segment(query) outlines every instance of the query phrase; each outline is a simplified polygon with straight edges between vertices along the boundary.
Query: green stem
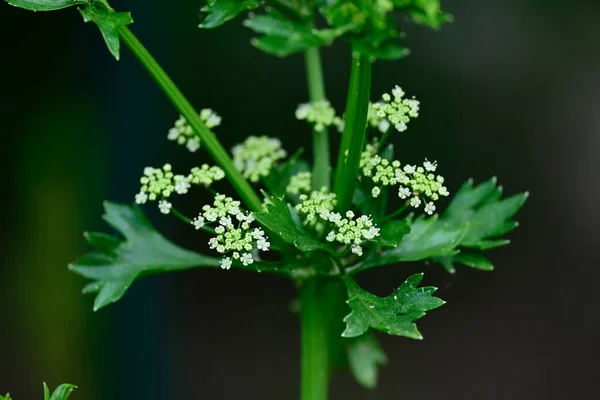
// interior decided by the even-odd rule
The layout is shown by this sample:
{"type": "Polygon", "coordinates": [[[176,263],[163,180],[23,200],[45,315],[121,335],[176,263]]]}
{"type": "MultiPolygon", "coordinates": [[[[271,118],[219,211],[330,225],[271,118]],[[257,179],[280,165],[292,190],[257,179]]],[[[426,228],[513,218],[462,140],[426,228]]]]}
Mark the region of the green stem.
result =
{"type": "MultiPolygon", "coordinates": [[[[313,187],[318,190],[323,187],[330,188],[331,176],[331,170],[329,154],[329,136],[327,128],[320,131],[313,129],[313,150],[314,154],[313,177],[313,187]]],[[[326,100],[323,75],[321,62],[319,48],[315,47],[310,49],[305,52],[305,61],[307,78],[309,93],[309,98],[311,102],[326,100]]]]}
{"type": "Polygon", "coordinates": [[[345,114],[345,125],[338,157],[334,190],[337,195],[337,207],[341,210],[348,210],[351,204],[359,168],[360,157],[364,146],[371,80],[371,62],[368,57],[361,55],[357,52],[353,52],[353,56],[349,89],[345,114]]]}
{"type": "Polygon", "coordinates": [[[262,202],[249,184],[235,167],[229,155],[212,132],[206,126],[199,117],[197,112],[161,67],[147,50],[127,27],[121,25],[118,29],[120,37],[147,70],[178,111],[184,117],[201,140],[204,147],[216,162],[224,171],[232,185],[246,205],[253,211],[260,211],[262,207],[262,202]]]}
{"type": "Polygon", "coordinates": [[[404,206],[403,206],[393,212],[381,219],[378,223],[381,224],[398,216],[404,212],[409,207],[406,205],[404,206]]]}
{"type": "Polygon", "coordinates": [[[301,283],[300,289],[301,313],[301,400],[327,400],[328,394],[329,366],[328,337],[326,328],[327,316],[323,306],[323,292],[324,284],[317,278],[311,278],[301,283]]]}

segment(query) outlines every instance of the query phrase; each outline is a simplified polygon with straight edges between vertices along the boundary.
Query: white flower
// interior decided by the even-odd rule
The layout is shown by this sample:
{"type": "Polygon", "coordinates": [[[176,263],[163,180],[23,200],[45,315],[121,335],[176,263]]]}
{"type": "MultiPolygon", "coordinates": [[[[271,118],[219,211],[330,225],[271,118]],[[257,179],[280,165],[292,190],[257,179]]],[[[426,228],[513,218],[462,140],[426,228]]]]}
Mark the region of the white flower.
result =
{"type": "Polygon", "coordinates": [[[264,231],[260,228],[255,228],[251,233],[252,238],[256,240],[259,240],[264,238],[264,231]]]}
{"type": "Polygon", "coordinates": [[[351,252],[359,256],[362,256],[363,254],[363,250],[361,246],[355,244],[351,246],[351,252]]]}
{"type": "Polygon", "coordinates": [[[179,194],[186,194],[191,186],[190,182],[185,177],[180,175],[176,175],[174,178],[175,184],[175,191],[179,194]]]}
{"type": "Polygon", "coordinates": [[[424,209],[427,214],[432,215],[436,208],[433,202],[430,202],[426,204],[424,209]]]}
{"type": "Polygon", "coordinates": [[[200,140],[196,137],[192,137],[186,140],[186,147],[189,151],[193,153],[197,151],[201,146],[201,144],[200,140]]]}
{"type": "Polygon", "coordinates": [[[380,195],[381,191],[382,190],[378,187],[377,186],[373,187],[373,188],[371,192],[372,196],[372,197],[376,198],[380,195]]]}
{"type": "Polygon", "coordinates": [[[407,165],[404,166],[404,172],[408,174],[414,174],[416,170],[416,166],[407,164],[407,165]]]}
{"type": "Polygon", "coordinates": [[[336,235],[334,231],[330,231],[327,236],[326,239],[327,241],[331,242],[335,240],[336,239],[336,235]]]}
{"type": "Polygon", "coordinates": [[[221,225],[224,227],[228,227],[233,224],[230,216],[225,216],[220,218],[219,223],[221,225]]]}
{"type": "Polygon", "coordinates": [[[244,266],[247,266],[253,263],[254,261],[251,254],[249,253],[245,253],[241,256],[240,260],[244,266]]]}
{"type": "Polygon", "coordinates": [[[200,215],[199,214],[192,222],[192,223],[196,230],[198,230],[202,228],[204,226],[205,222],[205,218],[200,215]]]}
{"type": "Polygon", "coordinates": [[[437,166],[437,162],[434,161],[433,163],[427,160],[425,160],[425,161],[423,164],[424,168],[428,171],[433,172],[436,170],[437,166]]]}
{"type": "Polygon", "coordinates": [[[448,196],[449,194],[449,192],[445,186],[441,186],[438,190],[438,193],[443,196],[448,196]]]}
{"type": "Polygon", "coordinates": [[[169,214],[171,210],[172,206],[173,205],[169,202],[165,200],[161,200],[160,202],[159,200],[158,206],[161,213],[165,214],[169,214]]]}
{"type": "Polygon", "coordinates": [[[138,204],[144,204],[147,202],[148,198],[148,194],[144,192],[139,192],[141,193],[136,194],[135,198],[135,202],[138,204]]]}
{"type": "Polygon", "coordinates": [[[225,257],[220,260],[220,262],[221,268],[225,270],[229,270],[232,264],[232,261],[230,257],[225,257]]]}
{"type": "Polygon", "coordinates": [[[411,192],[409,188],[404,187],[400,186],[398,191],[398,195],[401,199],[405,199],[409,197],[411,194],[411,192]]]}
{"type": "Polygon", "coordinates": [[[420,206],[421,202],[420,198],[418,197],[412,197],[410,201],[410,205],[415,208],[418,208],[420,206]]]}
{"type": "Polygon", "coordinates": [[[268,251],[271,243],[264,239],[260,239],[258,240],[257,241],[257,248],[262,251],[268,251]]]}

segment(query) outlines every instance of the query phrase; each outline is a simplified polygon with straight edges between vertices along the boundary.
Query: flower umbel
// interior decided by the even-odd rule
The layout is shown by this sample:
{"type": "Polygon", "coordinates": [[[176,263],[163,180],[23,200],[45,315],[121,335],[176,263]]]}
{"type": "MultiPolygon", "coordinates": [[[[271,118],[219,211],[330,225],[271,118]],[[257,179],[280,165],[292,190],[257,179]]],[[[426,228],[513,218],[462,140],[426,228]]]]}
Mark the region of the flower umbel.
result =
{"type": "Polygon", "coordinates": [[[256,182],[262,177],[266,177],[277,161],[281,160],[287,156],[286,151],[281,148],[281,141],[276,138],[272,138],[265,136],[249,136],[244,142],[233,147],[232,152],[234,165],[242,174],[252,182],[256,182]]]}
{"type": "Polygon", "coordinates": [[[361,245],[366,241],[371,240],[380,235],[379,228],[375,225],[370,217],[363,215],[354,220],[355,214],[351,211],[347,211],[344,218],[340,213],[331,212],[326,216],[326,220],[332,223],[334,227],[327,235],[326,240],[330,242],[336,242],[347,245],[351,245],[351,252],[359,256],[363,256],[363,249],[361,245]]]}
{"type": "MultiPolygon", "coordinates": [[[[396,85],[392,91],[392,95],[386,93],[382,95],[382,101],[377,103],[373,104],[373,109],[376,113],[376,116],[382,119],[385,119],[394,126],[397,131],[404,132],[407,128],[407,124],[411,118],[417,118],[419,114],[419,102],[415,99],[404,99],[405,92],[400,87],[396,85]]],[[[374,117],[368,122],[375,123],[374,117]]],[[[375,122],[378,124],[381,122],[375,122]]]]}
{"type": "Polygon", "coordinates": [[[335,193],[330,193],[327,188],[323,188],[319,191],[312,191],[309,195],[303,194],[299,197],[300,203],[295,206],[296,210],[301,213],[306,215],[306,223],[313,226],[316,222],[316,216],[319,215],[322,219],[327,220],[327,217],[334,208],[337,202],[335,193]]]}
{"type": "Polygon", "coordinates": [[[214,237],[209,239],[208,246],[224,256],[221,261],[221,268],[230,269],[234,260],[239,260],[245,267],[255,262],[253,252],[269,250],[270,244],[263,230],[252,226],[255,219],[251,213],[240,208],[240,202],[223,195],[217,194],[212,205],[204,205],[201,212],[191,223],[198,229],[209,223],[216,224],[214,237]]]}
{"type": "MultiPolygon", "coordinates": [[[[200,139],[194,134],[193,130],[184,117],[181,115],[175,123],[174,127],[169,130],[167,137],[169,140],[174,141],[181,145],[185,145],[190,152],[195,152],[200,148],[201,144],[200,139]]],[[[201,119],[209,129],[220,125],[221,121],[221,117],[212,110],[210,109],[202,109],[199,115],[201,119]]]]}
{"type": "Polygon", "coordinates": [[[300,172],[290,178],[289,184],[286,188],[286,192],[289,194],[294,194],[296,195],[302,192],[309,192],[312,187],[312,173],[307,171],[308,172],[300,172]]]}
{"type": "Polygon", "coordinates": [[[327,100],[321,100],[300,104],[296,110],[295,115],[297,119],[306,121],[314,125],[317,132],[321,132],[327,127],[334,125],[339,129],[343,122],[340,118],[336,116],[335,110],[327,100]]]}

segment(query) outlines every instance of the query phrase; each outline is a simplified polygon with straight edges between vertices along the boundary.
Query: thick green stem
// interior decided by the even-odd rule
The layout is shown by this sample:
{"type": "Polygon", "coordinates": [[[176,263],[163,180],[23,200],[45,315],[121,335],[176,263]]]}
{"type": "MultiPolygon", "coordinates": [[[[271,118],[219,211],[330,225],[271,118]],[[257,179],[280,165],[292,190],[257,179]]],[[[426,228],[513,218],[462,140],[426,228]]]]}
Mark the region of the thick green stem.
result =
{"type": "Polygon", "coordinates": [[[122,25],[118,30],[120,37],[147,70],[175,107],[187,121],[195,132],[200,138],[204,147],[214,160],[224,171],[232,185],[246,205],[253,211],[262,211],[262,202],[250,185],[235,167],[229,155],[212,132],[206,126],[199,117],[197,112],[169,77],[152,56],[129,29],[122,25]]]}
{"type": "Polygon", "coordinates": [[[357,52],[353,52],[353,56],[349,89],[345,114],[345,125],[338,158],[334,188],[337,195],[337,208],[344,211],[350,207],[356,182],[361,154],[364,146],[370,92],[371,76],[371,62],[368,57],[361,55],[357,52]]]}
{"type": "MultiPolygon", "coordinates": [[[[313,151],[314,155],[313,174],[313,187],[318,190],[323,187],[330,188],[331,176],[329,141],[329,136],[327,128],[320,131],[313,129],[313,151]]],[[[315,47],[306,51],[305,56],[306,70],[309,93],[310,102],[321,101],[326,99],[321,61],[319,52],[319,48],[315,47]]]]}
{"type": "Polygon", "coordinates": [[[301,400],[327,400],[328,394],[329,368],[329,351],[328,336],[326,327],[328,314],[325,301],[324,290],[325,284],[317,278],[312,278],[301,283],[300,289],[301,317],[301,400]]]}

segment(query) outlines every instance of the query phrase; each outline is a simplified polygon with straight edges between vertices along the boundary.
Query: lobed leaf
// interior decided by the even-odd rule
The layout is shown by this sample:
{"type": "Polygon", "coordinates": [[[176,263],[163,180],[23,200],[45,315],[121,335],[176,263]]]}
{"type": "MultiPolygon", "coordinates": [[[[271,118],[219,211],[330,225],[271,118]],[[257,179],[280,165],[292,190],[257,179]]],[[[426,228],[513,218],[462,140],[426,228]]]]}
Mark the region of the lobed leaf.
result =
{"type": "Polygon", "coordinates": [[[99,28],[109,50],[116,60],[119,60],[120,56],[120,44],[118,28],[131,24],[133,20],[129,12],[115,12],[114,10],[106,8],[102,2],[95,2],[87,7],[79,9],[84,19],[84,22],[94,22],[99,28]]]}
{"type": "Polygon", "coordinates": [[[294,245],[297,249],[303,252],[309,252],[317,250],[323,250],[332,253],[333,251],[332,247],[328,244],[318,240],[302,229],[299,221],[295,219],[283,197],[274,197],[265,193],[265,205],[267,212],[254,213],[255,219],[270,231],[278,236],[286,243],[294,245]]]}
{"type": "Polygon", "coordinates": [[[348,360],[348,364],[353,375],[359,384],[366,388],[371,389],[376,387],[378,376],[378,367],[386,365],[388,360],[386,355],[382,349],[375,336],[372,332],[368,332],[360,336],[348,339],[346,346],[346,351],[348,360]]]}
{"type": "Polygon", "coordinates": [[[212,29],[220,26],[226,22],[234,18],[242,12],[251,10],[259,7],[262,5],[262,1],[258,0],[209,0],[207,4],[201,9],[202,12],[207,14],[203,19],[199,27],[207,29],[212,29]]]}
{"type": "Polygon", "coordinates": [[[86,239],[96,249],[69,265],[70,270],[94,281],[83,288],[83,293],[97,293],[94,305],[94,311],[120,299],[136,279],[151,274],[183,270],[198,267],[215,267],[219,265],[219,259],[184,249],[167,240],[159,233],[154,228],[145,217],[139,208],[107,202],[105,206],[104,220],[124,236],[124,241],[112,236],[100,233],[86,233],[86,239]]]}
{"type": "Polygon", "coordinates": [[[423,274],[417,274],[410,277],[392,294],[384,298],[379,297],[361,289],[351,277],[345,277],[349,297],[348,304],[352,310],[344,319],[347,327],[341,335],[345,337],[355,337],[365,334],[371,328],[393,335],[409,337],[415,339],[422,339],[422,335],[418,330],[414,321],[424,316],[427,311],[434,309],[444,304],[442,300],[432,295],[437,289],[433,287],[417,287],[423,278],[423,274]]]}

